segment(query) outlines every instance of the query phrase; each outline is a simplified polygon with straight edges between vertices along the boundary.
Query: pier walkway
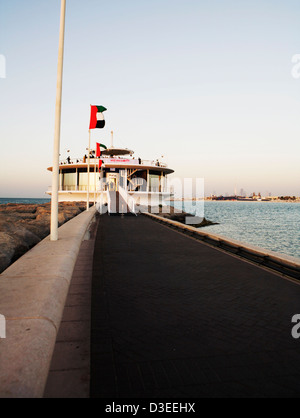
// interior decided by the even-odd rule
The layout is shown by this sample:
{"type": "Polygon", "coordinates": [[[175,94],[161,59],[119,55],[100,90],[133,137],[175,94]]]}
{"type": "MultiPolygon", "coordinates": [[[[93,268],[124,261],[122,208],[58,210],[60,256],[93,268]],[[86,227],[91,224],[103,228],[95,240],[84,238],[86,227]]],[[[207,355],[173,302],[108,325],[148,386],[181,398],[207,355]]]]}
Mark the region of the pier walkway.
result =
{"type": "Polygon", "coordinates": [[[292,317],[300,312],[300,285],[267,270],[184,235],[141,215],[137,217],[110,217],[104,214],[100,219],[95,244],[92,284],[91,359],[90,397],[114,398],[191,397],[300,397],[300,341],[292,338],[292,317]]]}

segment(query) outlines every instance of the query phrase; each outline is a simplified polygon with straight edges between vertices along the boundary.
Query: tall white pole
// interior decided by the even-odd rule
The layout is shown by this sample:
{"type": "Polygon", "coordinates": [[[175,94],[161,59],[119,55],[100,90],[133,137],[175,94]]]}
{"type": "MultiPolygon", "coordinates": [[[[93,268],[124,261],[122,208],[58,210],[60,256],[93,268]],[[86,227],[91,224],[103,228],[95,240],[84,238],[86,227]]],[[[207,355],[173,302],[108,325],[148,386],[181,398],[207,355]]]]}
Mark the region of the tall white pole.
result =
{"type": "Polygon", "coordinates": [[[53,158],[52,188],[51,211],[50,241],[58,241],[58,201],[59,179],[59,161],[60,139],[61,117],[62,90],[63,72],[64,43],[65,27],[66,0],[61,0],[60,32],[59,37],[58,65],[57,78],[56,100],[55,117],[54,147],[53,158]]]}
{"type": "Polygon", "coordinates": [[[97,179],[96,174],[96,159],[95,157],[94,172],[94,205],[96,205],[96,183],[97,179]]]}
{"type": "Polygon", "coordinates": [[[91,134],[91,130],[89,130],[89,139],[88,156],[88,171],[87,169],[88,174],[87,195],[87,211],[89,211],[89,206],[90,188],[90,152],[91,134]]]}

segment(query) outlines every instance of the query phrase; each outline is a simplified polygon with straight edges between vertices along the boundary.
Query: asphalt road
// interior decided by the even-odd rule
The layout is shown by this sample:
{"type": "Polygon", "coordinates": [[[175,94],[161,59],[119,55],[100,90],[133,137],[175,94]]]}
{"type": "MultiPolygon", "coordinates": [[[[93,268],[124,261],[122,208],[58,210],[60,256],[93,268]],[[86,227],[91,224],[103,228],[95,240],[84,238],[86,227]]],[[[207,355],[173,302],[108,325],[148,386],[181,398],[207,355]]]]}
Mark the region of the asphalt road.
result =
{"type": "Polygon", "coordinates": [[[95,245],[92,285],[91,366],[90,396],[102,398],[157,398],[256,397],[298,397],[300,393],[300,340],[292,337],[292,317],[300,312],[300,286],[276,274],[213,248],[161,225],[142,215],[136,217],[103,215],[100,219],[95,245]]]}

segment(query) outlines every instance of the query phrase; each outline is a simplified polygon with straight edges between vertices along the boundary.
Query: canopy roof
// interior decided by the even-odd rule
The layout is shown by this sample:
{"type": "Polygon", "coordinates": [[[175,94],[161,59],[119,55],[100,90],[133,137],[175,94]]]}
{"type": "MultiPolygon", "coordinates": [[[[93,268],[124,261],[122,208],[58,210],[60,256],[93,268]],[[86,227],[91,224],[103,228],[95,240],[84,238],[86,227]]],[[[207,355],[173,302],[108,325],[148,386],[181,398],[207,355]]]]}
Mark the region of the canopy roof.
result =
{"type": "Polygon", "coordinates": [[[101,155],[112,156],[126,155],[130,155],[134,154],[134,151],[130,150],[126,148],[108,148],[108,149],[101,151],[101,155]]]}

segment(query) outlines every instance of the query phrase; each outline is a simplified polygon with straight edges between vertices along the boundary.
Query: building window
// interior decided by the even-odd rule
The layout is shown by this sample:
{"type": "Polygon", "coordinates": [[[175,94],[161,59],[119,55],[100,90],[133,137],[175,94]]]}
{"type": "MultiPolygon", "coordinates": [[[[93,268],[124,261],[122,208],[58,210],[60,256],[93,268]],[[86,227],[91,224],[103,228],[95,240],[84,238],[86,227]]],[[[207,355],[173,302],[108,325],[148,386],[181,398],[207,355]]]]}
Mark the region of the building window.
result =
{"type": "MultiPolygon", "coordinates": [[[[87,191],[88,189],[88,173],[86,172],[80,172],[79,175],[79,183],[78,190],[81,191],[87,191]]],[[[90,191],[94,191],[96,190],[97,178],[97,174],[96,177],[96,182],[95,179],[95,173],[90,173],[90,182],[89,180],[90,186],[90,191]]]]}
{"type": "Polygon", "coordinates": [[[160,190],[160,176],[156,174],[151,174],[150,172],[149,177],[149,191],[152,192],[159,192],[160,190]]]}
{"type": "Polygon", "coordinates": [[[72,171],[71,170],[67,172],[64,172],[63,175],[63,190],[70,191],[72,191],[76,190],[77,182],[76,170],[72,171]]]}

